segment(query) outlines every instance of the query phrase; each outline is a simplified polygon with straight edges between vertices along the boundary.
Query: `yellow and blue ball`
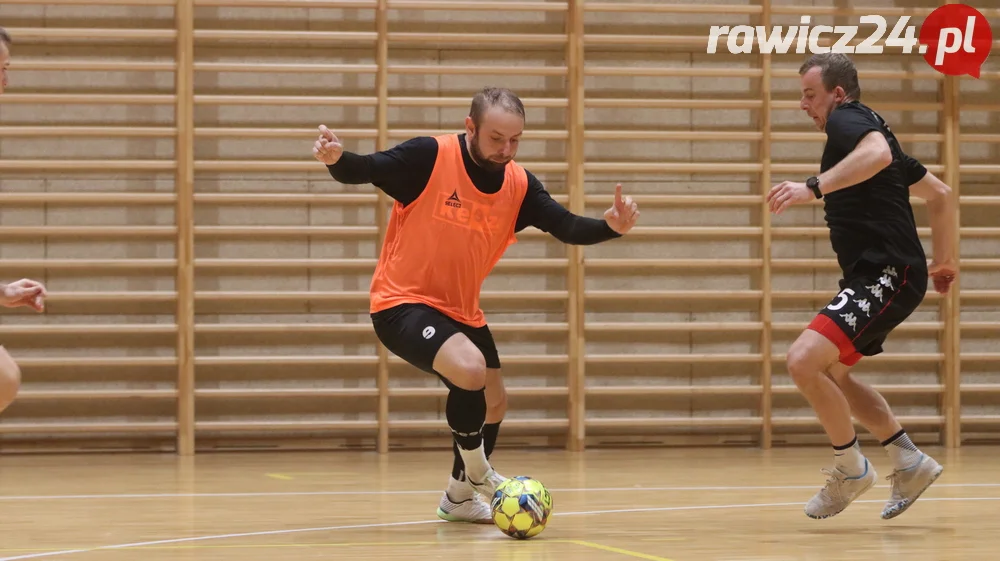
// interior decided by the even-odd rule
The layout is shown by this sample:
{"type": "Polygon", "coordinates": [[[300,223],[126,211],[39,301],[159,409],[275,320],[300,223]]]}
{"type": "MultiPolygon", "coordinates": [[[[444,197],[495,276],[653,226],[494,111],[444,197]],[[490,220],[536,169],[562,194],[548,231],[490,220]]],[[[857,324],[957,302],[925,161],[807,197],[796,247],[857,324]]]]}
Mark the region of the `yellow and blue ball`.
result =
{"type": "Polygon", "coordinates": [[[507,480],[496,489],[491,502],[493,522],[507,536],[517,539],[528,539],[538,535],[545,529],[552,511],[553,502],[550,493],[541,482],[526,476],[517,476],[507,480]]]}

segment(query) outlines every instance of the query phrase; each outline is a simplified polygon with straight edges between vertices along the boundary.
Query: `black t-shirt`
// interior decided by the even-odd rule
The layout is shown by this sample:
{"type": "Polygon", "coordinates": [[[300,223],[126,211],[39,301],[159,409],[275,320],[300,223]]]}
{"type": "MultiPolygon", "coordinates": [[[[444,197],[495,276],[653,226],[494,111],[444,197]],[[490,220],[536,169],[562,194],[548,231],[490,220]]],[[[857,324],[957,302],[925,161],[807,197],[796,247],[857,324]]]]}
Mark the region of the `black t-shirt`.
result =
{"type": "Polygon", "coordinates": [[[826,219],[830,231],[831,243],[845,276],[850,276],[859,261],[880,265],[907,265],[926,271],[926,256],[917,233],[913,212],[909,200],[909,186],[923,178],[927,171],[920,162],[904,153],[886,122],[875,112],[860,102],[849,102],[839,106],[831,113],[826,126],[827,142],[823,153],[821,167],[822,172],[829,170],[846,157],[869,132],[878,131],[884,135],[890,147],[893,157],[892,163],[864,182],[824,195],[826,219]]]}
{"type": "MultiPolygon", "coordinates": [[[[435,166],[439,143],[433,137],[416,137],[387,150],[367,155],[360,155],[345,151],[339,161],[328,168],[333,178],[344,184],[358,184],[371,183],[404,206],[416,200],[424,190],[435,166]]],[[[590,245],[621,237],[604,220],[575,215],[552,198],[538,179],[526,170],[528,182],[527,191],[518,214],[515,231],[519,232],[531,225],[565,243],[577,245],[590,245]]],[[[489,194],[498,192],[504,183],[505,171],[490,172],[477,165],[469,154],[464,133],[459,138],[466,173],[479,191],[489,194]]]]}

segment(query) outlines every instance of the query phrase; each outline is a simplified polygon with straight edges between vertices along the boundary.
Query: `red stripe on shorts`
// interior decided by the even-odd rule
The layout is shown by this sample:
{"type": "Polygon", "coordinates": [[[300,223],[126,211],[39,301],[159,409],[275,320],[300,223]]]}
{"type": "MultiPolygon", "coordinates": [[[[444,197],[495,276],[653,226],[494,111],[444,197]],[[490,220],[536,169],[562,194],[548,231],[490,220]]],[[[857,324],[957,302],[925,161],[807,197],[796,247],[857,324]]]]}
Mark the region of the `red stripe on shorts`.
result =
{"type": "Polygon", "coordinates": [[[828,339],[837,346],[840,351],[840,362],[848,366],[852,366],[859,362],[862,356],[855,348],[852,341],[833,320],[826,316],[822,315],[817,315],[808,326],[808,329],[814,330],[828,339]]]}

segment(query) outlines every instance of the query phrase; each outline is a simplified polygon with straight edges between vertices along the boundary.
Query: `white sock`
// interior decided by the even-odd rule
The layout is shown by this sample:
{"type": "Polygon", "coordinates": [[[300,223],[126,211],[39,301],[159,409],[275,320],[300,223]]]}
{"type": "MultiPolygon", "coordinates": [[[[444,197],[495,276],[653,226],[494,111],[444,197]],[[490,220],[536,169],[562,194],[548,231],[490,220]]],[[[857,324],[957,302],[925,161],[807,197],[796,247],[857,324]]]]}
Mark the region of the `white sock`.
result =
{"type": "Polygon", "coordinates": [[[865,460],[856,437],[846,449],[835,449],[835,466],[850,477],[862,475],[865,471],[865,460]]]}
{"type": "Polygon", "coordinates": [[[901,431],[895,435],[883,444],[890,457],[896,470],[903,470],[911,468],[917,464],[922,457],[922,453],[905,432],[901,431]]]}
{"type": "Polygon", "coordinates": [[[466,450],[459,446],[459,451],[465,466],[466,477],[474,483],[482,483],[490,467],[485,455],[484,445],[481,443],[479,447],[473,450],[466,450]]]}
{"type": "Polygon", "coordinates": [[[475,494],[475,491],[467,481],[459,481],[450,476],[446,492],[449,498],[452,502],[459,503],[473,498],[475,494]]]}

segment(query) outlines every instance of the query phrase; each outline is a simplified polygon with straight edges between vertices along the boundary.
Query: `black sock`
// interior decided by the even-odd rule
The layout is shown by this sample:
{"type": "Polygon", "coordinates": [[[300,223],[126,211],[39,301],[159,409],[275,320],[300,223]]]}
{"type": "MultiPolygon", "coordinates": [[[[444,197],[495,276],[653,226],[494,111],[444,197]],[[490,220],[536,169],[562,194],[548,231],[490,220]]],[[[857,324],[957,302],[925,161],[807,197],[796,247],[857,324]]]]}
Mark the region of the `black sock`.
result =
{"type": "Polygon", "coordinates": [[[856,435],[849,444],[833,446],[835,458],[835,466],[850,476],[862,475],[865,471],[866,465],[866,461],[861,451],[856,435]]]}
{"type": "MultiPolygon", "coordinates": [[[[489,459],[495,446],[500,426],[500,422],[483,425],[483,438],[486,457],[489,459]]],[[[459,452],[458,445],[453,441],[453,452],[454,456],[452,477],[460,482],[465,480],[464,463],[459,452]]]]}
{"type": "Polygon", "coordinates": [[[485,388],[474,391],[470,391],[455,387],[450,390],[446,405],[446,418],[457,445],[466,450],[475,450],[483,444],[483,427],[485,423],[486,411],[485,388]]]}
{"type": "Polygon", "coordinates": [[[834,450],[840,452],[844,451],[854,446],[858,442],[856,434],[855,437],[848,443],[844,445],[837,445],[833,446],[834,450]]]}
{"type": "Polygon", "coordinates": [[[484,437],[485,453],[488,460],[490,458],[495,446],[498,436],[501,422],[486,424],[483,429],[484,437]]]}
{"type": "Polygon", "coordinates": [[[461,457],[457,443],[455,442],[453,437],[452,441],[454,458],[453,465],[452,478],[461,481],[465,481],[464,462],[461,457]]]}
{"type": "Polygon", "coordinates": [[[896,470],[903,470],[914,467],[922,459],[923,455],[904,430],[900,430],[899,432],[881,443],[889,455],[896,470]]]}

